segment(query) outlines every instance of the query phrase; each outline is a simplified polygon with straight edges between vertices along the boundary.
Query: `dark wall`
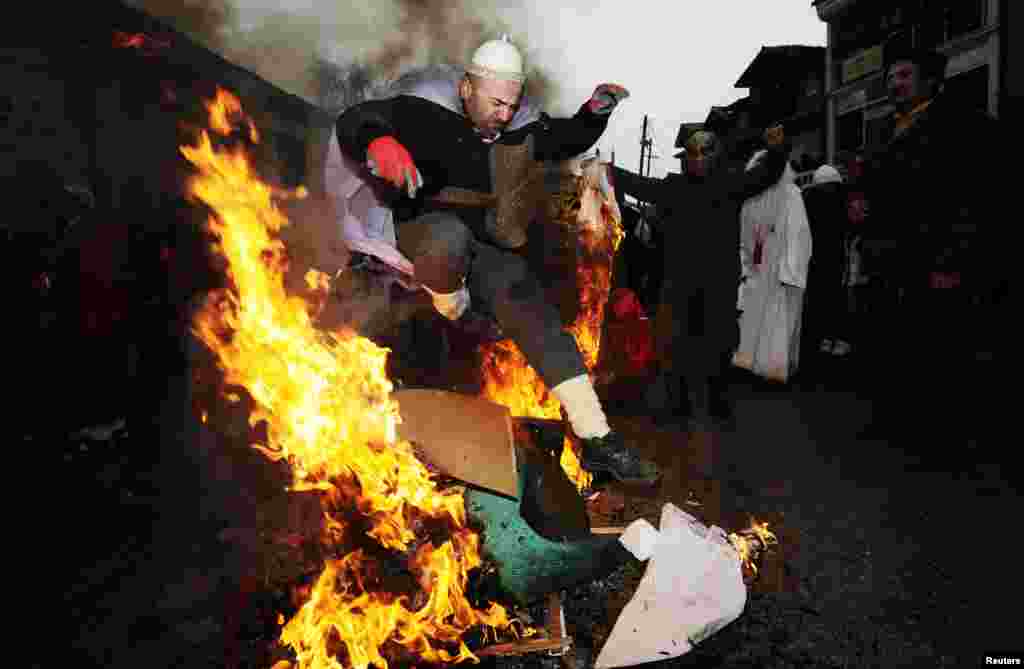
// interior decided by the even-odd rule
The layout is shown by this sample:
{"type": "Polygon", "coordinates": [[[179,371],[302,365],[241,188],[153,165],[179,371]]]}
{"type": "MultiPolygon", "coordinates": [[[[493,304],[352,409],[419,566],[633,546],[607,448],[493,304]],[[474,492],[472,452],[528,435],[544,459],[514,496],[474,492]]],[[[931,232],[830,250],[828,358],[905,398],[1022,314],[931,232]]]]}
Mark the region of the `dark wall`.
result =
{"type": "Polygon", "coordinates": [[[42,24],[26,24],[16,43],[7,42],[0,52],[0,73],[7,84],[0,98],[0,177],[14,177],[24,161],[31,160],[51,165],[65,180],[89,183],[101,206],[116,209],[140,206],[159,206],[180,186],[183,164],[178,147],[191,138],[186,126],[206,125],[203,104],[219,84],[236,94],[261,131],[262,145],[253,151],[267,177],[294,186],[306,180],[306,127],[313,107],[230,63],[141,12],[117,2],[100,0],[64,9],[63,22],[75,25],[75,31],[47,32],[42,24]],[[114,48],[114,34],[143,34],[153,39],[147,48],[114,48]]]}
{"type": "Polygon", "coordinates": [[[74,115],[68,113],[74,102],[73,90],[66,84],[60,59],[46,49],[29,45],[7,44],[0,51],[0,75],[5,83],[0,100],[0,178],[8,179],[16,174],[19,166],[30,161],[39,161],[53,166],[62,177],[69,180],[80,180],[86,176],[88,161],[85,139],[75,122],[74,115]]]}

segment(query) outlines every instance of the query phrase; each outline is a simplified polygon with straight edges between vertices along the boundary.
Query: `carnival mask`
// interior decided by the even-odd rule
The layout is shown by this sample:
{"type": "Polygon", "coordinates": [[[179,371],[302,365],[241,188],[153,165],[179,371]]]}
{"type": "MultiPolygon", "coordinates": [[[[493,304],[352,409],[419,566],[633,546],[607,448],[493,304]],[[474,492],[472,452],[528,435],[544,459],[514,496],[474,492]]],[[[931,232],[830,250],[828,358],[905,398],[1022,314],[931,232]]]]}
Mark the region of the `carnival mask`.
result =
{"type": "Polygon", "coordinates": [[[716,135],[709,131],[696,131],[686,142],[687,171],[693,175],[698,176],[705,175],[709,166],[715,161],[721,150],[721,145],[716,135]]]}

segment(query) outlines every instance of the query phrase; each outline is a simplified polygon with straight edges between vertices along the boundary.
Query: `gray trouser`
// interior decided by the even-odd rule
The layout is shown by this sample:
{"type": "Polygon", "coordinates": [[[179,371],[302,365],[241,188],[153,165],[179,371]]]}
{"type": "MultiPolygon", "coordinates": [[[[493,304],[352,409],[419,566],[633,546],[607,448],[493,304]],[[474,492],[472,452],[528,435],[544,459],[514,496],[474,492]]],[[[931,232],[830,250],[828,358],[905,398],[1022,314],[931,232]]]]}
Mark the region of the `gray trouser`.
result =
{"type": "Polygon", "coordinates": [[[546,299],[541,285],[521,256],[480,241],[456,214],[446,212],[432,212],[397,226],[398,248],[413,262],[417,280],[435,292],[450,293],[460,289],[464,276],[472,301],[471,309],[494,317],[504,334],[514,341],[549,388],[586,372],[574,338],[564,330],[558,311],[546,299]]]}

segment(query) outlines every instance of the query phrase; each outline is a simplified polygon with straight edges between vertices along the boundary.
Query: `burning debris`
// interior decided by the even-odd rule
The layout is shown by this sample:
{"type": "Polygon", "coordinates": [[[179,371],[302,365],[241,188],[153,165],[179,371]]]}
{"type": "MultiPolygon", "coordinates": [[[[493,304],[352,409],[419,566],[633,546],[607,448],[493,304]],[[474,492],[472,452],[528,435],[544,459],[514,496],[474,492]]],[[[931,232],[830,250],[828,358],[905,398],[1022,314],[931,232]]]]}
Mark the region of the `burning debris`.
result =
{"type": "MultiPolygon", "coordinates": [[[[225,259],[230,287],[210,294],[194,320],[193,331],[215,354],[226,384],[245,388],[255,404],[249,423],[263,434],[261,442],[253,445],[271,460],[286,462],[292,470],[294,491],[320,491],[324,516],[324,545],[331,557],[298,612],[284,624],[280,641],[293,652],[296,667],[388,667],[389,661],[459,662],[476,657],[462,638],[470,630],[483,629],[508,635],[527,634],[497,602],[474,607],[466,594],[471,573],[482,566],[479,536],[467,526],[462,490],[442,487],[415,454],[411,444],[395,439],[398,412],[384,368],[387,351],[349,331],[321,332],[314,327],[311,303],[285,292],[286,251],[277,234],[288,222],[275,204],[276,198],[305,196],[302,191],[280,192],[257,177],[246,155],[203,130],[196,145],[182,147],[182,153],[198,170],[189,187],[190,195],[213,209],[207,225],[217,240],[215,250],[225,259]]],[[[210,106],[212,131],[223,136],[232,126],[222,121],[242,112],[234,97],[222,90],[210,106]]],[[[309,286],[326,291],[326,281],[311,270],[309,286]]]]}
{"type": "Polygon", "coordinates": [[[758,566],[764,553],[773,546],[778,544],[778,540],[775,534],[768,529],[768,524],[751,520],[751,526],[737,533],[729,533],[728,539],[738,553],[743,570],[744,580],[748,585],[754,582],[758,576],[758,566]]]}

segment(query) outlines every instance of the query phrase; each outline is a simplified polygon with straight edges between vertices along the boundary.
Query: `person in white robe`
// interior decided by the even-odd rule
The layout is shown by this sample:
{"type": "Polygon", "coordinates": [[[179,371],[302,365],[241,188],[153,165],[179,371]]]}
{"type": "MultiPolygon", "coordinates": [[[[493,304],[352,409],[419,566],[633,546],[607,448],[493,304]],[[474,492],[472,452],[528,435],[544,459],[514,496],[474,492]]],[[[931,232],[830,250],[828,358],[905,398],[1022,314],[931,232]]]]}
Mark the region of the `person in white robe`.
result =
{"type": "MultiPolygon", "coordinates": [[[[801,321],[808,268],[812,250],[811,232],[800,190],[795,184],[795,172],[788,165],[779,182],[773,187],[744,203],[741,212],[740,254],[744,281],[740,289],[738,308],[742,313],[740,320],[740,345],[733,358],[734,364],[767,379],[785,383],[793,376],[799,366],[801,321]]],[[[750,171],[766,152],[758,151],[745,168],[750,171]]]]}

